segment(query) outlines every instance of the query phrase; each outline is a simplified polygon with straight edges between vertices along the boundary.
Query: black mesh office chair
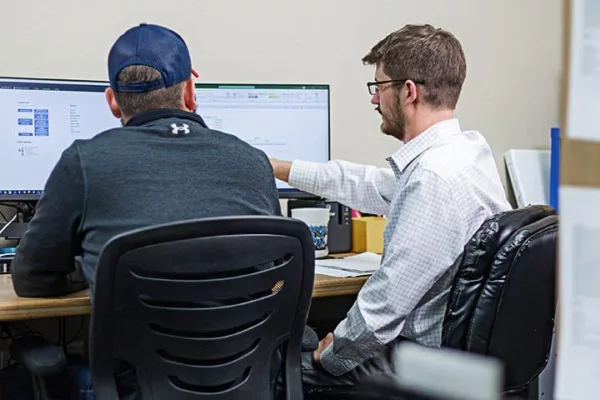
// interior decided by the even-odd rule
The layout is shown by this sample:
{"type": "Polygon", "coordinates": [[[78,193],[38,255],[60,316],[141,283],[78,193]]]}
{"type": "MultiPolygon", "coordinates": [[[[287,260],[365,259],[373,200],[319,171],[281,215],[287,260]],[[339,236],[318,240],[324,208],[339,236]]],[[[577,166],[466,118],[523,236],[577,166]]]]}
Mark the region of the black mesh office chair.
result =
{"type": "Polygon", "coordinates": [[[144,399],[269,399],[272,391],[271,368],[277,349],[281,349],[283,382],[287,399],[302,399],[300,351],[303,333],[310,305],[314,278],[314,249],[310,232],[302,222],[280,217],[226,217],[176,223],[138,230],[113,238],[102,251],[97,268],[94,305],[90,335],[91,367],[96,397],[100,399],[117,399],[117,391],[114,372],[116,360],[123,360],[135,368],[144,399]]]}

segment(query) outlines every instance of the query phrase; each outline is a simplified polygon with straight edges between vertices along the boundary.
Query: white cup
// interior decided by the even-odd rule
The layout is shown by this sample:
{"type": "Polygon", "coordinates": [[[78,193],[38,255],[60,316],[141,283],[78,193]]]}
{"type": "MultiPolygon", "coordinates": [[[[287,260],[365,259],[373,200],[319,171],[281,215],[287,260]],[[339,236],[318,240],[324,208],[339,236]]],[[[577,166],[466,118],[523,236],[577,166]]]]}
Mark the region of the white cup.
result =
{"type": "Polygon", "coordinates": [[[315,258],[321,258],[328,255],[328,225],[330,218],[330,208],[314,208],[296,208],[291,210],[292,218],[300,220],[307,224],[309,226],[312,236],[315,249],[315,258]]]}

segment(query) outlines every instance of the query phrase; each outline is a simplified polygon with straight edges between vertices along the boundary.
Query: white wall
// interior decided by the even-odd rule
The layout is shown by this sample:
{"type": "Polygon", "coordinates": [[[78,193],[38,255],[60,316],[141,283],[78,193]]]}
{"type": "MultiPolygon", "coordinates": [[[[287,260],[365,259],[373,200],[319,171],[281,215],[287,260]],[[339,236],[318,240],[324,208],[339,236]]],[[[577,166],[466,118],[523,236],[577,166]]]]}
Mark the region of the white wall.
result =
{"type": "Polygon", "coordinates": [[[143,21],[167,25],[181,33],[190,46],[194,63],[205,81],[330,83],[332,88],[332,157],[386,166],[385,158],[399,146],[398,142],[382,135],[379,130],[379,118],[370,104],[365,82],[373,79],[373,68],[362,66],[361,58],[378,40],[407,23],[428,23],[450,30],[462,41],[468,62],[468,73],[458,111],[463,128],[479,130],[487,137],[500,162],[503,151],[512,148],[545,147],[549,145],[549,128],[558,122],[561,69],[562,4],[560,0],[214,0],[105,0],[99,1],[65,0],[3,0],[0,14],[1,52],[0,76],[14,76],[107,79],[106,60],[109,48],[118,35],[129,27],[143,21]]]}

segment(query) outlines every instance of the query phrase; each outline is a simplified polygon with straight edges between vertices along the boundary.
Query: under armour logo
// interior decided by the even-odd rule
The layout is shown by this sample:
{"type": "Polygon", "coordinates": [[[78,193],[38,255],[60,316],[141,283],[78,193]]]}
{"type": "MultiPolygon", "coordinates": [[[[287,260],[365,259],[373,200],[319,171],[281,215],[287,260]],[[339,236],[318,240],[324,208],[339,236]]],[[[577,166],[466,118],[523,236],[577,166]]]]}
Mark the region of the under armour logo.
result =
{"type": "Polygon", "coordinates": [[[185,124],[183,124],[180,126],[176,125],[178,124],[173,123],[172,125],[171,123],[172,133],[176,135],[177,135],[181,132],[183,132],[183,134],[190,134],[189,125],[185,124]]]}

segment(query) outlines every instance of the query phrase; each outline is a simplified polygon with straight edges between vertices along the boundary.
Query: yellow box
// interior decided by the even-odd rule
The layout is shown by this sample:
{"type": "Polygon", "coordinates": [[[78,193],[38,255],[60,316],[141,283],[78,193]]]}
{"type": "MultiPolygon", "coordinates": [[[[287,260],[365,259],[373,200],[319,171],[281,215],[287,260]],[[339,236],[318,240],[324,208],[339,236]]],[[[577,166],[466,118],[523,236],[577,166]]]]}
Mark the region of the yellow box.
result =
{"type": "Polygon", "coordinates": [[[381,254],[383,250],[383,233],[387,220],[381,217],[361,217],[352,220],[352,251],[357,253],[366,252],[371,252],[381,254]]]}

